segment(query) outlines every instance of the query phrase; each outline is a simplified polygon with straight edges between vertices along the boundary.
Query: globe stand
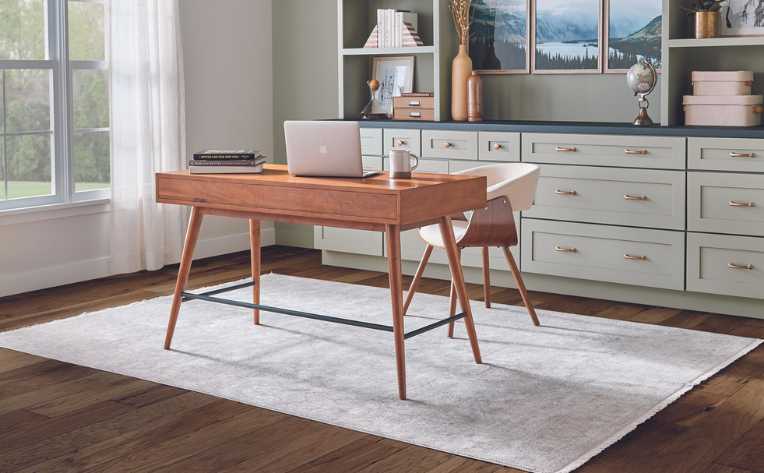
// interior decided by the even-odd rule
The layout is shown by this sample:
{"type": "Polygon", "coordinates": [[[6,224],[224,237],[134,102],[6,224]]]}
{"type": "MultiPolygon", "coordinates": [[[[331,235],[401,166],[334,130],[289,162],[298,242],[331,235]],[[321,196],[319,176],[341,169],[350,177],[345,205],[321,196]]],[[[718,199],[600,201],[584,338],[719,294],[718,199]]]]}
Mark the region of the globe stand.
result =
{"type": "Polygon", "coordinates": [[[650,117],[648,113],[649,101],[645,97],[645,96],[640,94],[639,101],[638,99],[639,107],[639,113],[633,122],[633,125],[636,126],[643,127],[654,126],[654,122],[650,117]]]}

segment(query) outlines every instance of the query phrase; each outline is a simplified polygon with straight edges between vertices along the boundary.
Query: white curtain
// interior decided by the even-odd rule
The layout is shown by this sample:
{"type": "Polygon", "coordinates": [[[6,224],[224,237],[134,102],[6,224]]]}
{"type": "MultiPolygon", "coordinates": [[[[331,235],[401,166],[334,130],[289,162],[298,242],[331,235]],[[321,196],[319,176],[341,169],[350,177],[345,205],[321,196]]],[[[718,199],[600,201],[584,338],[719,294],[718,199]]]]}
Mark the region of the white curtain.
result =
{"type": "Polygon", "coordinates": [[[154,172],[183,169],[185,161],[185,100],[179,8],[179,0],[111,0],[112,142],[113,210],[111,246],[112,273],[128,273],[144,269],[155,270],[178,258],[182,245],[183,225],[185,212],[177,206],[160,205],[155,202],[154,172]]]}

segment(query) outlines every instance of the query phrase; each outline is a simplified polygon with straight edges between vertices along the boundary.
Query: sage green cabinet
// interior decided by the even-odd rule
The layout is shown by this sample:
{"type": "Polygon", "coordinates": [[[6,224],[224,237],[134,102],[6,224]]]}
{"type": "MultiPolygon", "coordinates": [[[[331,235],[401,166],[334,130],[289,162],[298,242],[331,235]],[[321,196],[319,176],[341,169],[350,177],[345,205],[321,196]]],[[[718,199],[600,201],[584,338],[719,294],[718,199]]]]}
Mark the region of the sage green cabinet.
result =
{"type": "Polygon", "coordinates": [[[478,138],[478,159],[482,161],[491,161],[516,162],[521,160],[521,137],[520,133],[497,132],[484,132],[480,131],[478,138]]]}
{"type": "Polygon", "coordinates": [[[702,172],[689,172],[688,177],[688,229],[692,231],[759,236],[764,235],[764,175],[702,172]]]}
{"type": "Polygon", "coordinates": [[[362,155],[371,156],[382,156],[383,152],[383,130],[374,128],[361,128],[360,131],[362,155]]]}
{"type": "Polygon", "coordinates": [[[461,159],[468,160],[478,160],[478,132],[435,130],[422,130],[422,157],[429,158],[461,159]]]}
{"type": "Polygon", "coordinates": [[[687,233],[687,291],[763,299],[764,295],[764,239],[760,238],[694,233],[687,233]]]}
{"type": "Polygon", "coordinates": [[[421,156],[421,131],[417,129],[384,129],[383,134],[384,141],[383,144],[383,155],[388,156],[392,148],[403,148],[418,156],[421,156]]]}
{"type": "Polygon", "coordinates": [[[764,140],[749,139],[713,138],[688,138],[688,168],[695,170],[710,170],[764,173],[764,140]]]}

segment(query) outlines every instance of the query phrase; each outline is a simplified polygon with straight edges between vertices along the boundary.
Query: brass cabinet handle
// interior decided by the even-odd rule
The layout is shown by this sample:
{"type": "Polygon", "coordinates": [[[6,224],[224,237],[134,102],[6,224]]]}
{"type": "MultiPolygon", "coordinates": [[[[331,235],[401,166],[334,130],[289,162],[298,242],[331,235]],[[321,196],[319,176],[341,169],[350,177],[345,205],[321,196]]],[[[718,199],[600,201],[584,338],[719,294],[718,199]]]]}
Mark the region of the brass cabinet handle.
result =
{"type": "Polygon", "coordinates": [[[443,146],[444,148],[449,149],[454,147],[454,144],[449,142],[447,142],[443,144],[443,146]]]}
{"type": "Polygon", "coordinates": [[[419,118],[422,116],[421,112],[410,112],[409,115],[410,117],[419,118]]]}
{"type": "Polygon", "coordinates": [[[393,141],[398,144],[395,145],[398,146],[403,146],[408,144],[408,141],[404,139],[397,139],[393,141]]]}
{"type": "Polygon", "coordinates": [[[631,201],[645,201],[649,200],[648,196],[644,195],[625,194],[624,197],[623,195],[624,200],[631,201]]]}
{"type": "Polygon", "coordinates": [[[637,255],[625,254],[624,257],[625,260],[634,261],[647,261],[649,257],[641,255],[637,255]]]}
{"type": "Polygon", "coordinates": [[[732,270],[741,270],[750,271],[754,269],[754,266],[751,264],[740,264],[732,262],[728,263],[728,268],[732,270]]]}
{"type": "Polygon", "coordinates": [[[557,146],[555,149],[556,152],[577,152],[577,148],[575,147],[569,147],[557,146]]]}
{"type": "Polygon", "coordinates": [[[755,158],[756,154],[752,152],[730,152],[729,155],[730,158],[755,158]]]}
{"type": "Polygon", "coordinates": [[[567,196],[576,196],[578,195],[577,191],[573,190],[568,190],[556,189],[555,192],[556,195],[567,196]]]}
{"type": "Polygon", "coordinates": [[[733,200],[728,203],[729,207],[744,208],[750,208],[755,207],[755,203],[753,202],[737,201],[733,200]]]}
{"type": "Polygon", "coordinates": [[[416,107],[421,106],[421,102],[419,101],[411,101],[407,104],[411,107],[416,107]]]}
{"type": "Polygon", "coordinates": [[[646,149],[633,149],[628,148],[624,149],[624,154],[627,155],[646,155],[650,152],[646,149]]]}
{"type": "Polygon", "coordinates": [[[500,143],[496,143],[493,145],[493,149],[497,151],[503,149],[504,147],[505,146],[500,143]]]}
{"type": "Polygon", "coordinates": [[[555,246],[554,249],[555,252],[566,253],[577,253],[578,249],[574,247],[555,246]]]}

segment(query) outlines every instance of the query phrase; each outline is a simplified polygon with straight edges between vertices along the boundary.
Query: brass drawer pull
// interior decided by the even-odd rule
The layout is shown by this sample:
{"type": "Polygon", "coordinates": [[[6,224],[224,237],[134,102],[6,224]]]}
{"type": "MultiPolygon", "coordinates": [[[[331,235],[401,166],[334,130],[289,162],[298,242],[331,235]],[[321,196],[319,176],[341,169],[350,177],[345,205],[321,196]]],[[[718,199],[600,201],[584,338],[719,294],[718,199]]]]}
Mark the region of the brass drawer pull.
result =
{"type": "Polygon", "coordinates": [[[421,112],[410,112],[409,115],[410,117],[417,118],[421,118],[422,115],[421,112]]]}
{"type": "Polygon", "coordinates": [[[419,101],[411,101],[407,104],[411,107],[417,107],[421,106],[421,102],[419,101]]]}
{"type": "Polygon", "coordinates": [[[555,149],[556,152],[577,152],[577,148],[575,147],[569,147],[557,146],[555,149]]]}
{"type": "Polygon", "coordinates": [[[729,154],[730,158],[755,158],[756,154],[752,152],[730,152],[729,154]]]}
{"type": "Polygon", "coordinates": [[[454,147],[454,144],[449,142],[447,142],[443,144],[443,148],[448,149],[450,149],[454,147]]]}
{"type": "Polygon", "coordinates": [[[626,194],[623,196],[624,200],[631,201],[645,201],[649,200],[648,196],[642,195],[626,194]]]}
{"type": "Polygon", "coordinates": [[[574,247],[569,247],[555,246],[554,249],[555,252],[566,253],[577,253],[578,249],[574,247]]]}
{"type": "Polygon", "coordinates": [[[754,269],[754,266],[751,264],[745,264],[745,265],[732,262],[728,264],[728,268],[732,270],[741,270],[750,271],[754,269]]]}
{"type": "Polygon", "coordinates": [[[577,191],[573,190],[568,190],[556,189],[555,192],[556,195],[567,196],[576,196],[578,195],[577,191]]]}
{"type": "Polygon", "coordinates": [[[641,255],[637,255],[625,254],[624,257],[625,260],[634,261],[647,261],[649,257],[641,255]]]}
{"type": "Polygon", "coordinates": [[[646,155],[650,152],[646,149],[633,149],[627,148],[625,149],[624,150],[624,154],[627,155],[646,155]]]}
{"type": "Polygon", "coordinates": [[[404,139],[396,139],[395,141],[394,139],[395,146],[404,146],[408,144],[408,141],[404,139]]]}
{"type": "Polygon", "coordinates": [[[755,203],[753,202],[748,202],[731,200],[728,204],[730,207],[743,208],[751,208],[755,207],[755,203]]]}
{"type": "Polygon", "coordinates": [[[493,145],[493,149],[497,151],[502,150],[504,147],[505,146],[500,143],[496,143],[493,145]]]}

